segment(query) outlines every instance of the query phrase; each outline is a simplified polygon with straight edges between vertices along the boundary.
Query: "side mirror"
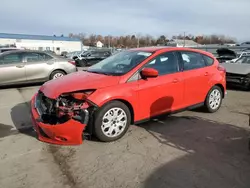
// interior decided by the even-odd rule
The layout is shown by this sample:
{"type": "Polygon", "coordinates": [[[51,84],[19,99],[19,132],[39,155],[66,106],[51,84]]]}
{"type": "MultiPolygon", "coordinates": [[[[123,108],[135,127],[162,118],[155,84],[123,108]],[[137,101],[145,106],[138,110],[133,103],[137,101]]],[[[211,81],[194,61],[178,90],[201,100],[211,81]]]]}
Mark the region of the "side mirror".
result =
{"type": "Polygon", "coordinates": [[[158,71],[156,69],[152,68],[144,68],[141,72],[142,79],[143,78],[154,78],[158,76],[158,71]]]}

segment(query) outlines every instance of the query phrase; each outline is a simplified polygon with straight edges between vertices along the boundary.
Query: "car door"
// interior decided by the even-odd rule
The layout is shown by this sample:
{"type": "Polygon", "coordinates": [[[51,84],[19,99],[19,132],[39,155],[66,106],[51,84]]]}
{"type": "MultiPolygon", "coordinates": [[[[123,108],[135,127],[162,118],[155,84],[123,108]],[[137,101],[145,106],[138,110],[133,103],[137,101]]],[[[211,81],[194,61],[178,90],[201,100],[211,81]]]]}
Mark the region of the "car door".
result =
{"type": "Polygon", "coordinates": [[[24,54],[25,70],[26,77],[27,81],[31,81],[29,82],[36,81],[43,81],[47,79],[51,71],[53,70],[54,66],[54,58],[46,53],[38,52],[27,52],[25,53],[24,54]]]}
{"type": "Polygon", "coordinates": [[[144,68],[146,67],[153,68],[157,70],[159,74],[159,76],[155,78],[141,79],[138,80],[138,101],[140,109],[141,109],[139,117],[141,118],[145,118],[156,116],[169,111],[174,111],[178,109],[182,108],[184,84],[182,76],[182,72],[180,72],[178,60],[175,52],[167,52],[159,55],[145,65],[144,68]]]}
{"type": "Polygon", "coordinates": [[[8,53],[10,54],[5,54],[0,56],[0,71],[1,69],[0,78],[0,85],[14,84],[18,84],[26,81],[25,72],[25,68],[24,64],[22,60],[22,53],[8,53]]]}
{"type": "Polygon", "coordinates": [[[204,59],[200,53],[188,51],[179,51],[179,56],[182,61],[182,65],[184,84],[185,82],[184,91],[184,102],[186,106],[190,106],[195,105],[204,101],[209,89],[209,79],[211,75],[213,72],[210,66],[207,67],[204,59]]]}

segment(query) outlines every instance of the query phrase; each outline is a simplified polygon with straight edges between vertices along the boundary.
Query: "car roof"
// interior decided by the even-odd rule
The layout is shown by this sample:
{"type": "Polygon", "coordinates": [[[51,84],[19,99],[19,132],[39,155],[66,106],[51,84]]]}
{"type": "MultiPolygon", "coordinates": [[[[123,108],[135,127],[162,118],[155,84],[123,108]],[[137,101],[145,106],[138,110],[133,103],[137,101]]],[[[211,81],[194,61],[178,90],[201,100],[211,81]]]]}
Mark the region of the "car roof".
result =
{"type": "Polygon", "coordinates": [[[18,49],[20,48],[12,47],[0,47],[0,50],[13,49],[18,49]]]}
{"type": "Polygon", "coordinates": [[[20,53],[25,52],[32,52],[39,53],[37,52],[42,53],[46,53],[47,55],[47,52],[45,51],[31,50],[25,50],[21,49],[17,50],[19,49],[15,50],[8,51],[1,53],[1,55],[10,54],[20,52],[18,53],[22,52],[20,53]]]}
{"type": "Polygon", "coordinates": [[[160,46],[152,46],[154,47],[150,47],[134,48],[130,49],[130,51],[142,51],[154,53],[155,52],[161,52],[174,51],[172,50],[179,51],[187,51],[200,53],[213,57],[215,56],[212,53],[202,50],[192,48],[180,47],[176,47],[160,46]]]}

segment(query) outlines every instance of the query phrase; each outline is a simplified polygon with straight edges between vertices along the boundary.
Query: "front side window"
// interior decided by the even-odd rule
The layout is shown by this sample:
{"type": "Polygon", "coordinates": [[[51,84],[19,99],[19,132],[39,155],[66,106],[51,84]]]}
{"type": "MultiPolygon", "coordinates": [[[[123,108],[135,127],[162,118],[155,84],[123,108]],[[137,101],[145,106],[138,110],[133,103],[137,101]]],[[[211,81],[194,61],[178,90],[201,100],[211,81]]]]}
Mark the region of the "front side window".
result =
{"type": "Polygon", "coordinates": [[[173,73],[178,72],[178,62],[177,58],[174,53],[175,52],[166,52],[168,53],[161,54],[149,62],[145,67],[153,68],[157,70],[160,76],[161,75],[169,74],[173,73]]]}
{"type": "Polygon", "coordinates": [[[137,51],[123,51],[111,56],[110,56],[107,58],[92,66],[88,69],[88,72],[93,72],[102,74],[115,75],[121,75],[125,74],[134,68],[147,58],[153,54],[151,52],[137,51]]]}
{"type": "Polygon", "coordinates": [[[181,56],[183,61],[184,71],[186,70],[190,70],[202,68],[206,66],[206,65],[205,61],[200,53],[192,52],[181,52],[181,56]]]}
{"type": "Polygon", "coordinates": [[[21,63],[22,61],[21,54],[19,53],[15,54],[8,54],[1,57],[1,60],[2,64],[12,64],[21,63]]]}

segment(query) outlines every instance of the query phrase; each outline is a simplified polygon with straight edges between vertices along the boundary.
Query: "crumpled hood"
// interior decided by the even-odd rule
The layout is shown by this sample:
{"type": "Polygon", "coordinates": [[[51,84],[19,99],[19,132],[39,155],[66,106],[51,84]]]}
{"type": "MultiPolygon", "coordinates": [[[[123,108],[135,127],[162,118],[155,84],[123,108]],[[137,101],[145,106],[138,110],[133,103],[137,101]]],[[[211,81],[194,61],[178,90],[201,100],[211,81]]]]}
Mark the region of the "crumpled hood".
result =
{"type": "Polygon", "coordinates": [[[64,93],[77,91],[91,89],[97,89],[107,87],[118,84],[119,82],[120,77],[118,76],[111,76],[100,74],[91,73],[83,71],[80,72],[72,73],[61,78],[54,80],[49,81],[42,85],[40,89],[45,95],[46,96],[53,99],[57,98],[60,94],[64,93]]]}

